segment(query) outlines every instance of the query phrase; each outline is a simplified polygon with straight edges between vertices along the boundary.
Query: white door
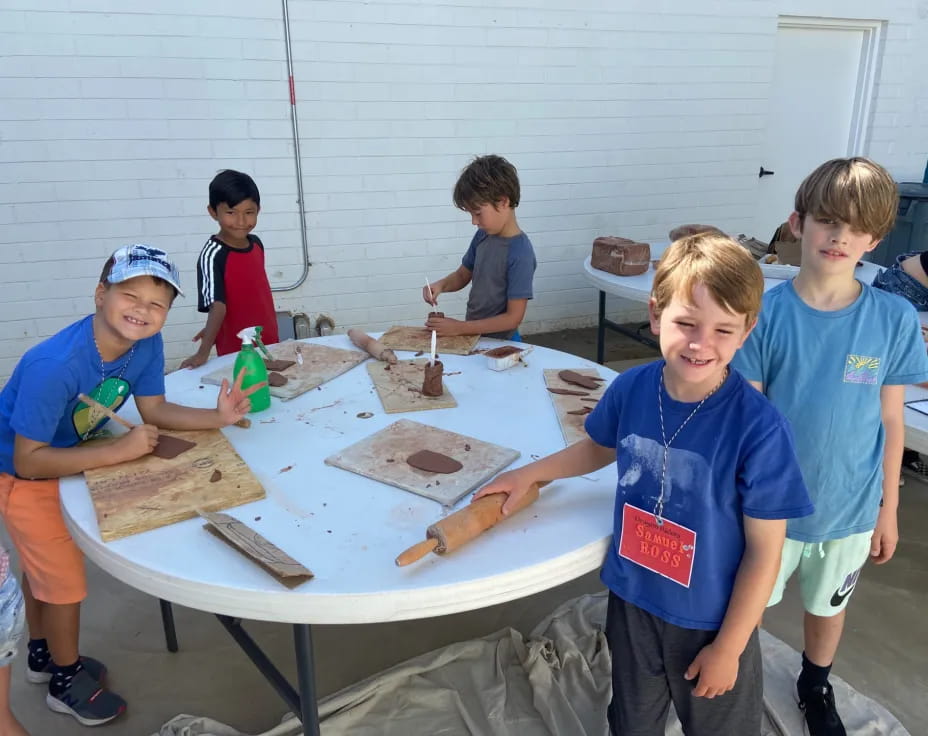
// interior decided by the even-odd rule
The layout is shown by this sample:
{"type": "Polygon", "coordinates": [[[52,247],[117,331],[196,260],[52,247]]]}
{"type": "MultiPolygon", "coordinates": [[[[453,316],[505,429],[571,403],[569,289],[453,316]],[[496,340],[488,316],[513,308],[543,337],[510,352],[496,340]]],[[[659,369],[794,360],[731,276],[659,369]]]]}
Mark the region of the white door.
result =
{"type": "Polygon", "coordinates": [[[757,169],[774,172],[759,177],[754,236],[768,241],[777,226],[786,220],[793,208],[795,192],[802,180],[818,165],[829,159],[862,153],[864,143],[863,124],[873,87],[869,81],[874,58],[872,38],[877,30],[868,25],[853,27],[853,22],[790,19],[781,21],[777,31],[775,59],[765,142],[757,169]]]}

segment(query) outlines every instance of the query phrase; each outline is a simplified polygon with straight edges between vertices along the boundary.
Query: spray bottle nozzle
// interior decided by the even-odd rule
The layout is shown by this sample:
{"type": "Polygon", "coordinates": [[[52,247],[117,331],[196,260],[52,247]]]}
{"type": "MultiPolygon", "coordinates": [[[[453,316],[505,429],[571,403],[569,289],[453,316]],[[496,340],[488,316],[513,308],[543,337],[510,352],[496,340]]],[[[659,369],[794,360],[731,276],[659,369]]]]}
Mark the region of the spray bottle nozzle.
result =
{"type": "Polygon", "coordinates": [[[257,341],[258,341],[258,330],[261,328],[255,327],[246,327],[237,333],[237,337],[242,340],[243,345],[251,345],[257,341]]]}

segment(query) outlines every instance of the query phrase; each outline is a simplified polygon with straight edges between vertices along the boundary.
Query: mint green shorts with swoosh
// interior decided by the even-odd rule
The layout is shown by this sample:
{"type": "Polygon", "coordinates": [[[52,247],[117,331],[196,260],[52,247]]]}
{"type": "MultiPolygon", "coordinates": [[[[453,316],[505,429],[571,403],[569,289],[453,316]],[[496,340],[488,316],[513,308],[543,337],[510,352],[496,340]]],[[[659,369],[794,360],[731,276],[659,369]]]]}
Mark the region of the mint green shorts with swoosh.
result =
{"type": "Polygon", "coordinates": [[[785,540],[779,573],[767,606],[772,606],[780,602],[787,582],[798,568],[800,593],[806,611],[816,616],[831,617],[843,611],[858,582],[859,574],[869,558],[872,532],[864,532],[840,539],[817,543],[806,543],[789,539],[785,540]]]}

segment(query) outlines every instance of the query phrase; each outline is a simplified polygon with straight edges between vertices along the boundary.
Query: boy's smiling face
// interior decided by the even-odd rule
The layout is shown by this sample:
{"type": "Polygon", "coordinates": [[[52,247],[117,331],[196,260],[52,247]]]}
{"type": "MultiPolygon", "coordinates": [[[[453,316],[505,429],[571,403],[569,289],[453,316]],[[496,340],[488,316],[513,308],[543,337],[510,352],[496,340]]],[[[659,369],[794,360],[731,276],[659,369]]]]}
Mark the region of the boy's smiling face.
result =
{"type": "Polygon", "coordinates": [[[97,310],[97,327],[102,329],[103,341],[112,345],[123,345],[156,335],[162,328],[175,295],[174,290],[169,284],[149,276],[139,276],[120,283],[108,285],[99,283],[95,292],[95,302],[97,310]]]}
{"type": "Polygon", "coordinates": [[[209,214],[219,224],[220,230],[218,235],[221,240],[231,246],[241,248],[247,247],[248,243],[247,235],[255,228],[260,207],[250,198],[243,200],[233,207],[224,202],[219,203],[216,209],[208,207],[209,214]]]}
{"type": "Polygon", "coordinates": [[[703,283],[697,283],[693,288],[692,299],[683,294],[675,294],[663,312],[656,314],[654,300],[649,301],[649,313],[652,332],[659,336],[661,352],[666,362],[665,383],[671,396],[677,400],[692,402],[701,400],[720,383],[736,351],[742,346],[753,326],[747,326],[745,315],[729,312],[716,301],[703,283]]]}

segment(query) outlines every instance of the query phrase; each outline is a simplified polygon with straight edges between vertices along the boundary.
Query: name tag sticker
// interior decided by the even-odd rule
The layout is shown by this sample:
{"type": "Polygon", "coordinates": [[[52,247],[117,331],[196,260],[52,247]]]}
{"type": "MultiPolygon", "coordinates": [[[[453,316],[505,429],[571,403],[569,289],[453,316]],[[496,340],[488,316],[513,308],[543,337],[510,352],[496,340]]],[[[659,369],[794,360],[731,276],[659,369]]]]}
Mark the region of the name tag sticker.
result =
{"type": "Polygon", "coordinates": [[[625,502],[623,509],[622,531],[619,543],[618,552],[620,556],[685,587],[689,588],[695,554],[696,535],[694,531],[667,519],[663,519],[663,523],[659,524],[655,515],[625,502]]]}

